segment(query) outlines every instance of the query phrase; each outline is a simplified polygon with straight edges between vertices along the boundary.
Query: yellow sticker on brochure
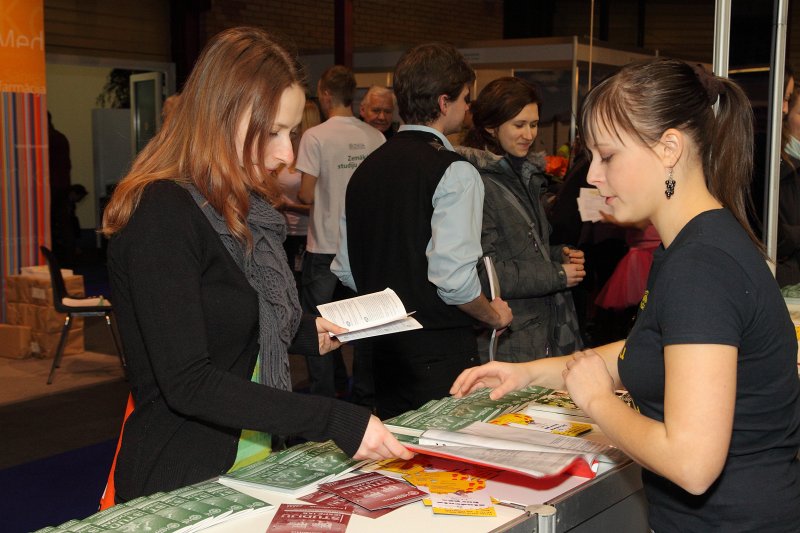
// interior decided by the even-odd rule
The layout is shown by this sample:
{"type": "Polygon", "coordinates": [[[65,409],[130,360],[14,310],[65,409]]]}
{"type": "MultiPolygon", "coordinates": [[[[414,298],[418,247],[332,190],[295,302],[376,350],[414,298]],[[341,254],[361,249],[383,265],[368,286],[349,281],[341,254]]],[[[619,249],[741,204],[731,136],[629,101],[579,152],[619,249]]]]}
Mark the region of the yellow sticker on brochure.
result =
{"type": "Polygon", "coordinates": [[[467,516],[488,517],[496,517],[496,511],[494,507],[474,509],[454,509],[448,508],[432,507],[434,514],[467,516]]]}
{"type": "Polygon", "coordinates": [[[486,484],[486,479],[478,478],[466,474],[454,472],[420,472],[404,475],[403,478],[407,481],[418,487],[427,487],[431,494],[444,494],[461,493],[465,494],[479,491],[485,488],[486,484]]]}
{"type": "Polygon", "coordinates": [[[556,421],[538,417],[535,419],[531,416],[521,413],[506,413],[488,422],[492,424],[524,428],[566,436],[578,436],[588,432],[592,431],[592,425],[585,423],[556,421]]]}
{"type": "Polygon", "coordinates": [[[454,515],[480,517],[492,517],[496,516],[496,512],[490,496],[484,491],[480,492],[467,494],[462,493],[446,494],[431,494],[432,508],[434,514],[454,515]]]}
{"type": "Polygon", "coordinates": [[[512,423],[521,424],[527,425],[532,423],[534,419],[530,416],[522,413],[508,413],[499,416],[489,422],[490,424],[501,425],[507,425],[512,423]]]}

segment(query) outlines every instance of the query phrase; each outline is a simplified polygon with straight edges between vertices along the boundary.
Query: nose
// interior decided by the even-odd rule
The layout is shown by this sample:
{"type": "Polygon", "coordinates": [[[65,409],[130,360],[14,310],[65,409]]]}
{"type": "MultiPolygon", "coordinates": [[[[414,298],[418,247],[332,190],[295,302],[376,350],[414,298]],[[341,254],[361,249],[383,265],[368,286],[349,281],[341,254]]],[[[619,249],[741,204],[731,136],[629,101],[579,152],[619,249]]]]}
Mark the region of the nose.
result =
{"type": "Polygon", "coordinates": [[[279,137],[276,143],[275,150],[273,154],[276,159],[280,162],[287,165],[291,164],[293,162],[294,158],[293,146],[291,140],[288,136],[279,136],[279,137]]]}
{"type": "Polygon", "coordinates": [[[529,141],[533,139],[534,135],[533,134],[533,129],[529,126],[525,126],[523,129],[523,137],[524,139],[529,141]]]}
{"type": "Polygon", "coordinates": [[[602,180],[602,174],[600,170],[599,157],[594,157],[591,162],[587,174],[587,183],[591,185],[597,186],[602,180]]]}

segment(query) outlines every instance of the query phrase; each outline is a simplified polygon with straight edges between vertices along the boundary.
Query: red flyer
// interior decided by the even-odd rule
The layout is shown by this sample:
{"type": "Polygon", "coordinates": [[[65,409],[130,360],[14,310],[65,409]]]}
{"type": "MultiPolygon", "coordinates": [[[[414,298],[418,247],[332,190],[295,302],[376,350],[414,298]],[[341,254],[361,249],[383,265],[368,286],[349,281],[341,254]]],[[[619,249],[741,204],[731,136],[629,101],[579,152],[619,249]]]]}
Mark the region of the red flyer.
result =
{"type": "Polygon", "coordinates": [[[423,499],[428,494],[405,482],[390,478],[381,474],[372,472],[320,485],[320,489],[334,494],[350,502],[373,511],[380,509],[397,507],[423,499]]]}
{"type": "Polygon", "coordinates": [[[296,498],[297,499],[318,505],[329,506],[349,506],[353,509],[353,514],[373,519],[378,518],[396,509],[395,507],[380,509],[376,511],[372,511],[348,501],[334,494],[320,490],[308,495],[296,498]]]}
{"type": "Polygon", "coordinates": [[[266,531],[268,533],[345,533],[353,509],[348,506],[326,506],[295,504],[281,504],[266,531]]]}

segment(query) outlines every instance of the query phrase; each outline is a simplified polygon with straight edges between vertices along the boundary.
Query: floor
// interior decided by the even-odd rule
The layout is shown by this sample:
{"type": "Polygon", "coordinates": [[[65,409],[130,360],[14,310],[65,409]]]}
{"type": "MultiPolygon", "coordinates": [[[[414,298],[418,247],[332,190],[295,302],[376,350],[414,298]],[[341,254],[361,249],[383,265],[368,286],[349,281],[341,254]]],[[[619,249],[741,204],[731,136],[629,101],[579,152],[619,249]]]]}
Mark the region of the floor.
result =
{"type": "MultiPolygon", "coordinates": [[[[107,329],[102,319],[88,318],[85,323],[85,342],[88,352],[63,358],[62,367],[56,370],[52,386],[45,384],[52,360],[31,358],[22,360],[0,359],[0,426],[3,436],[0,440],[0,469],[6,468],[105,441],[118,435],[129,390],[107,329]]],[[[305,357],[290,355],[293,389],[302,391],[308,387],[305,357]]],[[[347,346],[343,351],[346,364],[351,371],[352,353],[347,346]]]]}
{"type": "Polygon", "coordinates": [[[104,321],[90,318],[85,321],[85,342],[88,352],[63,358],[61,368],[57,369],[52,386],[46,383],[52,360],[31,358],[20,360],[0,359],[0,426],[4,435],[0,442],[0,469],[21,464],[110,439],[118,435],[125,404],[129,389],[104,321]]]}

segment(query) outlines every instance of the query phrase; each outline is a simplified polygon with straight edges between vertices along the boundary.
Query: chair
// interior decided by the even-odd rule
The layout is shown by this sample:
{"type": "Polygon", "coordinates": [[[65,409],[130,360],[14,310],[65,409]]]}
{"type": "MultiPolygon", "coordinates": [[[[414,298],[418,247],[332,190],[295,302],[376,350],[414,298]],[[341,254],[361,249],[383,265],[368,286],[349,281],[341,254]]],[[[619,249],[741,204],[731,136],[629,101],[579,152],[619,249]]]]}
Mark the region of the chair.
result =
{"type": "Polygon", "coordinates": [[[46,260],[51,280],[54,306],[57,312],[66,314],[66,317],[47,382],[48,385],[52,383],[55,371],[60,366],[65,346],[72,323],[74,317],[104,316],[107,325],[111,333],[117,353],[124,370],[126,365],[120,342],[112,323],[112,307],[110,302],[91,298],[68,295],[65,284],[57,259],[52,251],[45,246],[41,246],[40,249],[46,260]],[[80,304],[82,299],[84,305],[80,304]]]}

